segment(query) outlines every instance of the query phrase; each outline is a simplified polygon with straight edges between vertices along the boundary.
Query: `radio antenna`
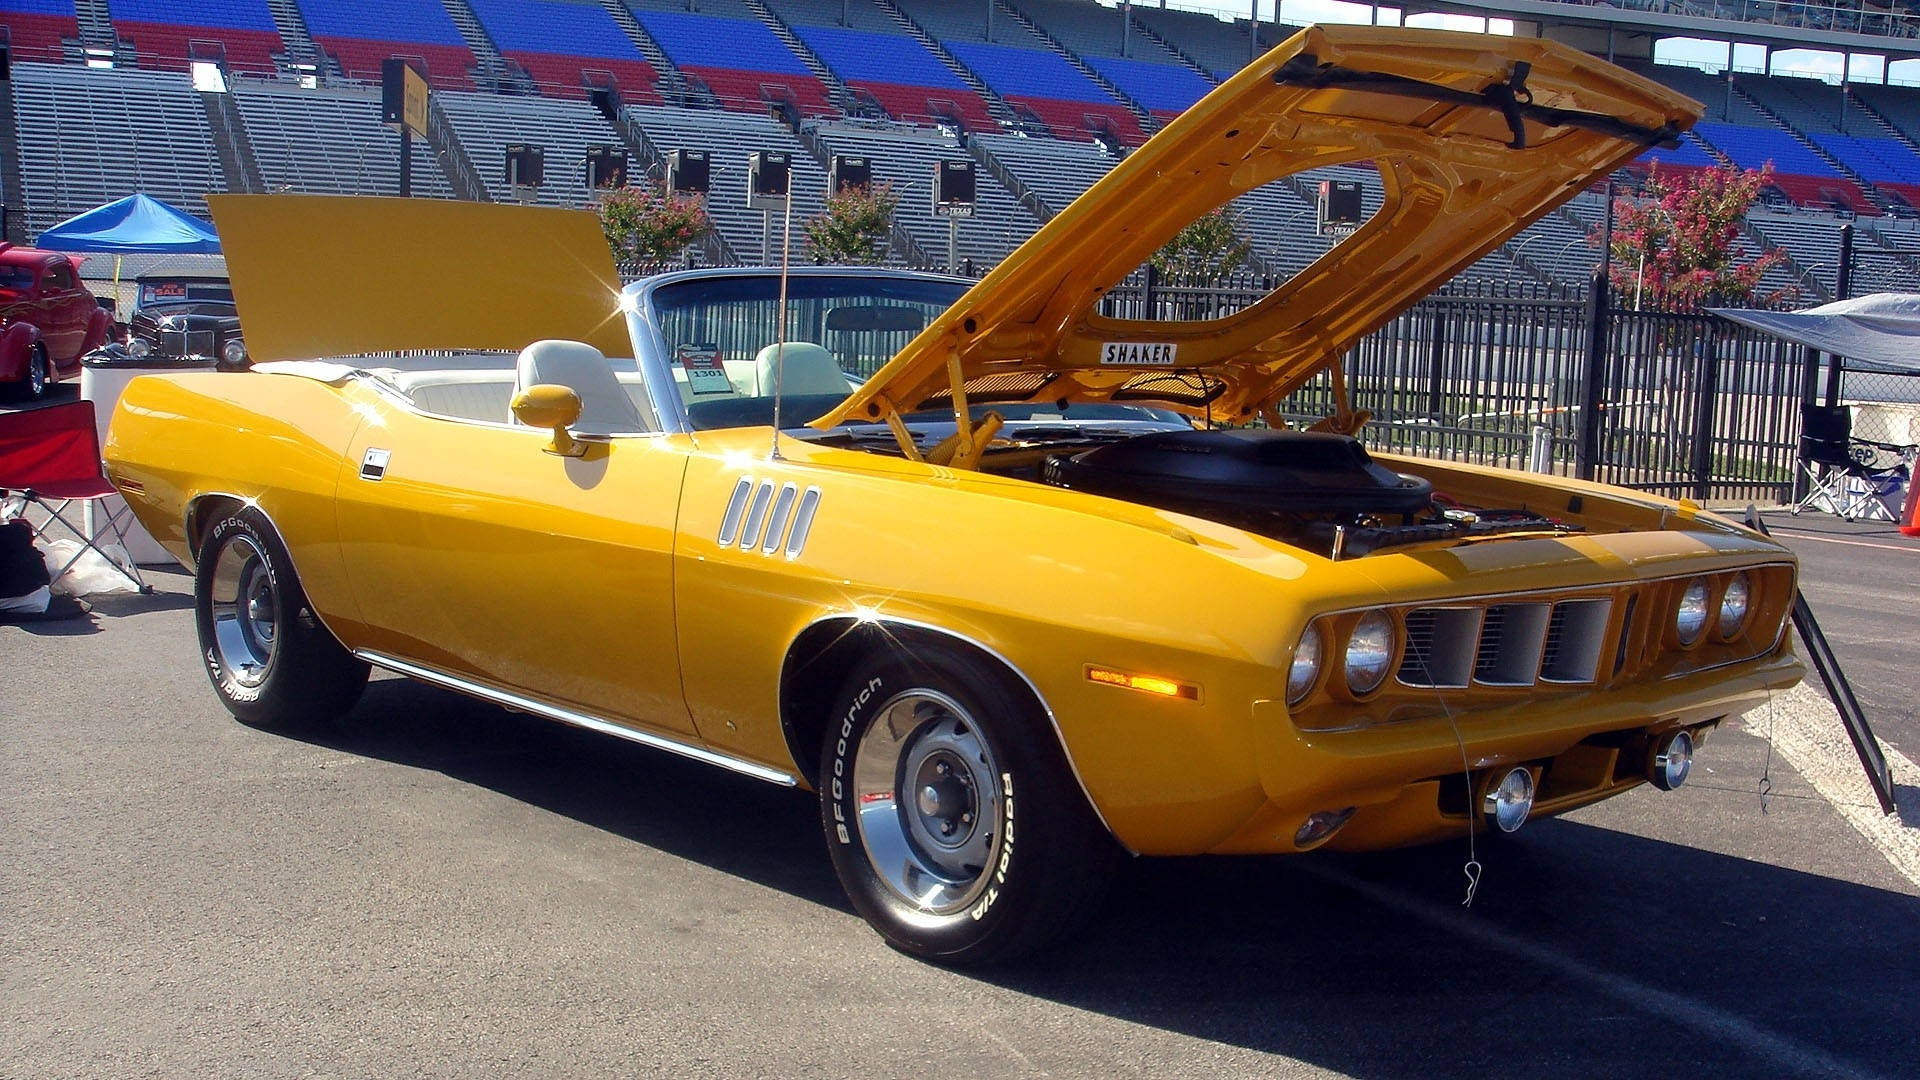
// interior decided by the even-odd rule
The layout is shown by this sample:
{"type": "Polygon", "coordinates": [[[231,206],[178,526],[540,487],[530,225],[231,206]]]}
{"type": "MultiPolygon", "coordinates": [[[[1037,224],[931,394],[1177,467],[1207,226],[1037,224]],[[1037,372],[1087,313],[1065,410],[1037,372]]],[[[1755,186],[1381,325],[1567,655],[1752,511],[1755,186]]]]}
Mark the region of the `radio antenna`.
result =
{"type": "Polygon", "coordinates": [[[792,196],[789,190],[785,203],[783,219],[781,264],[777,318],[773,426],[770,460],[780,461],[780,435],[782,428],[782,407],[785,341],[788,322],[788,289],[790,258],[792,196]]]}

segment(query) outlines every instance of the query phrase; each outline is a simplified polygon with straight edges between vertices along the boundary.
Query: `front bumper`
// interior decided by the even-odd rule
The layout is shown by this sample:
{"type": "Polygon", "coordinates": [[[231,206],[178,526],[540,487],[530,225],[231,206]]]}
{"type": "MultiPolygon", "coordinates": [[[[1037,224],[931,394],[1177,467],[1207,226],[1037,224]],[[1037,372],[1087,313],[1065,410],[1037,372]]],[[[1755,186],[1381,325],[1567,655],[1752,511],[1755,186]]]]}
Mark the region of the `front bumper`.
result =
{"type": "Polygon", "coordinates": [[[1268,800],[1239,828],[1210,850],[1216,853],[1281,853],[1298,851],[1293,838],[1301,823],[1314,812],[1357,807],[1349,822],[1323,843],[1338,850],[1384,849],[1465,835],[1471,819],[1470,796],[1488,770],[1523,765],[1535,767],[1540,791],[1532,817],[1551,816],[1616,795],[1644,783],[1646,757],[1656,737],[1682,727],[1704,736],[1720,721],[1748,710],[1797,683],[1805,672],[1800,660],[1784,647],[1738,674],[1720,671],[1589,695],[1582,699],[1516,704],[1454,716],[1343,732],[1311,733],[1295,731],[1281,702],[1259,701],[1253,708],[1260,779],[1268,800]]]}

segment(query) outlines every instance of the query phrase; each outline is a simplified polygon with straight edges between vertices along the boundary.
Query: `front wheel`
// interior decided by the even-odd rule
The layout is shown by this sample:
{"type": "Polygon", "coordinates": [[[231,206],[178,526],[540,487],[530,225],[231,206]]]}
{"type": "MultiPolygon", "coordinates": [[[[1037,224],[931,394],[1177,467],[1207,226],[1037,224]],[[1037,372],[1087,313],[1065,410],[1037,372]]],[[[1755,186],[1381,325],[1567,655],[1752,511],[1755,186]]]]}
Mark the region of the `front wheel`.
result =
{"type": "Polygon", "coordinates": [[[1095,912],[1112,876],[1119,850],[1087,804],[1042,710],[1004,672],[955,649],[928,647],[859,663],[839,695],[826,732],[821,777],[823,824],[836,871],[855,907],[896,949],[948,964],[980,964],[1008,960],[1041,947],[1076,928],[1095,912]]]}
{"type": "Polygon", "coordinates": [[[329,720],[349,710],[358,699],[370,674],[368,665],[352,656],[319,621],[300,587],[282,541],[262,513],[248,507],[214,523],[200,549],[195,580],[196,624],[203,661],[214,689],[229,712],[243,722],[254,726],[292,728],[329,720]]]}
{"type": "Polygon", "coordinates": [[[35,345],[29,355],[26,376],[22,388],[25,398],[31,401],[37,401],[45,398],[50,380],[50,372],[47,355],[42,347],[35,345]]]}

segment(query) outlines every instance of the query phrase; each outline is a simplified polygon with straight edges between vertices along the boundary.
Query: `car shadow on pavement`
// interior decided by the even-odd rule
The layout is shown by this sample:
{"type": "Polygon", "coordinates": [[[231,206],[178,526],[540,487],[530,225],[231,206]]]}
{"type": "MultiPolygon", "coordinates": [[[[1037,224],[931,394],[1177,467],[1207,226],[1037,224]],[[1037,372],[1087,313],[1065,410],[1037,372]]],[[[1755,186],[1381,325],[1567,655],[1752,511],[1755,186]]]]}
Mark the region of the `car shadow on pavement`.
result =
{"type": "MultiPolygon", "coordinates": [[[[1920,898],[1580,823],[1551,819],[1479,850],[1485,872],[1472,908],[1463,908],[1463,844],[1360,856],[1140,859],[1125,865],[1106,909],[1083,936],[1035,961],[960,976],[1133,1023],[1298,1059],[1354,1076],[1850,1074],[1912,1075],[1912,1015],[1920,988],[1920,898]]],[[[822,848],[814,798],[601,736],[519,715],[403,679],[376,679],[353,714],[310,741],[338,750],[440,772],[661,851],[841,912],[850,912],[822,848]]]]}
{"type": "Polygon", "coordinates": [[[1464,844],[1358,856],[1332,854],[1304,859],[1219,858],[1138,860],[1125,872],[1104,919],[1082,945],[1024,970],[985,974],[986,981],[1083,1009],[1307,1061],[1353,1076],[1913,1074],[1912,1022],[1920,984],[1920,898],[1565,820],[1549,820],[1478,851],[1485,870],[1472,908],[1464,908],[1464,844]]]}
{"type": "Polygon", "coordinates": [[[307,740],[345,752],[440,772],[656,849],[836,909],[851,911],[833,875],[820,832],[814,795],[739,776],[664,752],[510,711],[403,678],[375,678],[353,712],[329,728],[303,735],[307,740]]]}

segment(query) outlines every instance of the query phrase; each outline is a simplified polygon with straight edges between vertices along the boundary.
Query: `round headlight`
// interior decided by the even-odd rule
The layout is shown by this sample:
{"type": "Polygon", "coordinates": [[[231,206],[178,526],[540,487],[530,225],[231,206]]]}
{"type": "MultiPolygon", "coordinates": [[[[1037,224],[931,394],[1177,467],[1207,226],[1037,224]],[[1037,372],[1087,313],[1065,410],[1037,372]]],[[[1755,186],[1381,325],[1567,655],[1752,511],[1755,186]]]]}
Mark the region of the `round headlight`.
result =
{"type": "Polygon", "coordinates": [[[1345,654],[1345,671],[1349,689],[1356,695],[1367,695],[1379,686],[1387,674],[1394,652],[1394,629],[1392,619],[1378,610],[1361,617],[1349,637],[1345,654]]]}
{"type": "Polygon", "coordinates": [[[1676,615],[1676,630],[1679,642],[1684,646],[1690,646],[1698,640],[1706,624],[1708,591],[1706,582],[1702,579],[1695,579],[1689,583],[1680,601],[1676,615]]]}
{"type": "Polygon", "coordinates": [[[1718,632],[1722,637],[1731,638],[1738,634],[1743,628],[1750,610],[1751,586],[1748,575],[1743,572],[1737,574],[1730,580],[1722,597],[1718,618],[1718,632]]]}
{"type": "Polygon", "coordinates": [[[230,365],[237,365],[242,363],[247,359],[247,354],[243,340],[236,338],[228,341],[221,349],[221,359],[230,365]]]}
{"type": "Polygon", "coordinates": [[[151,354],[153,346],[147,339],[135,336],[128,345],[130,354],[138,358],[142,358],[151,354]]]}
{"type": "Polygon", "coordinates": [[[1288,675],[1287,690],[1287,701],[1289,705],[1297,705],[1304,699],[1313,686],[1319,673],[1322,653],[1323,636],[1318,624],[1310,624],[1303,634],[1294,652],[1288,675]]]}

